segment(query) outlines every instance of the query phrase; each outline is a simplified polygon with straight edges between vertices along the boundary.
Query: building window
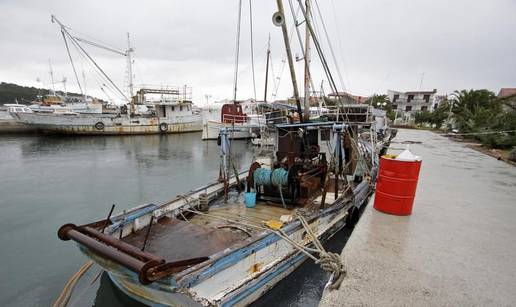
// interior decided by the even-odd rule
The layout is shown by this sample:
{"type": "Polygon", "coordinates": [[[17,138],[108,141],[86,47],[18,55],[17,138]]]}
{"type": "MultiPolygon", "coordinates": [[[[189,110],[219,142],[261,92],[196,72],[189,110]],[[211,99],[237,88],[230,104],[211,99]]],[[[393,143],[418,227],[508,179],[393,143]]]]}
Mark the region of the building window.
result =
{"type": "Polygon", "coordinates": [[[175,111],[175,107],[173,105],[171,108],[172,113],[173,112],[175,111]]]}
{"type": "Polygon", "coordinates": [[[407,103],[408,102],[409,102],[414,99],[414,95],[408,95],[407,103]]]}
{"type": "Polygon", "coordinates": [[[428,107],[426,106],[422,106],[421,109],[421,111],[427,111],[428,109],[428,107]]]}
{"type": "Polygon", "coordinates": [[[396,102],[397,100],[398,98],[399,100],[399,94],[395,94],[393,98],[393,101],[391,102],[396,102]]]}
{"type": "Polygon", "coordinates": [[[179,108],[179,111],[183,111],[183,107],[181,105],[179,108]]]}
{"type": "Polygon", "coordinates": [[[405,109],[405,111],[411,111],[412,110],[412,106],[406,106],[405,109]]]}
{"type": "Polygon", "coordinates": [[[423,98],[427,103],[430,101],[430,95],[429,94],[425,94],[423,98]]]}
{"type": "Polygon", "coordinates": [[[393,110],[397,110],[398,109],[398,105],[392,105],[393,110]]]}

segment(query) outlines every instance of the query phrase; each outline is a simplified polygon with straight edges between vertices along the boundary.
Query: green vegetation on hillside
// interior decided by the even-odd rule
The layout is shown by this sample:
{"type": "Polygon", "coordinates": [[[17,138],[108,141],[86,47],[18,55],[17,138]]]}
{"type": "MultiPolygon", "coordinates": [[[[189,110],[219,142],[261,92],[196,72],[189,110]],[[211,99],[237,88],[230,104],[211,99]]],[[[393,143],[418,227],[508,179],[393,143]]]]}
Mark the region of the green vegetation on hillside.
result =
{"type": "MultiPolygon", "coordinates": [[[[16,84],[1,82],[0,85],[0,104],[9,103],[14,103],[15,101],[22,102],[30,102],[35,101],[38,95],[45,95],[49,94],[50,90],[33,87],[21,86],[16,84]]],[[[78,97],[82,94],[72,93],[66,93],[70,96],[76,96],[78,97]]],[[[56,91],[56,93],[60,95],[64,95],[63,91],[56,91]]]]}

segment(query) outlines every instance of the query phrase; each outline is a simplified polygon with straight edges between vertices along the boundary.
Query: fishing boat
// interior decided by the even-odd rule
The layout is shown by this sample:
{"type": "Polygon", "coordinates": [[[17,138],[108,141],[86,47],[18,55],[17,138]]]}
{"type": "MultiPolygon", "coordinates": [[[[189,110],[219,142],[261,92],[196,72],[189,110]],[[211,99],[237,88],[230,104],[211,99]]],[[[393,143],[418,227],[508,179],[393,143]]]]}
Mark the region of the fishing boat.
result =
{"type": "Polygon", "coordinates": [[[187,86],[181,87],[164,86],[158,87],[141,87],[134,93],[132,66],[132,54],[134,50],[131,46],[128,35],[128,50],[122,51],[114,49],[70,33],[70,28],[61,23],[53,14],[51,20],[59,25],[77,82],[82,94],[82,89],[68,45],[76,46],[98,71],[99,75],[105,79],[101,89],[105,91],[104,87],[111,90],[127,102],[119,108],[117,112],[76,112],[72,109],[66,109],[56,112],[56,108],[52,108],[52,112],[16,113],[11,114],[16,121],[46,133],[52,133],[82,135],[115,135],[138,134],[158,134],[202,131],[202,117],[193,110],[192,93],[192,88],[187,86]],[[87,44],[127,57],[127,74],[129,82],[127,94],[119,88],[85,49],[80,44],[87,44]],[[159,99],[152,99],[152,95],[158,95],[159,99]],[[142,107],[145,111],[141,111],[142,107]]]}
{"type": "MultiPolygon", "coordinates": [[[[330,238],[346,225],[351,226],[357,222],[360,208],[365,205],[373,190],[378,170],[379,154],[384,151],[393,135],[387,127],[378,123],[369,105],[347,106],[340,101],[333,111],[325,112],[318,121],[310,120],[309,115],[303,112],[294,75],[294,66],[290,49],[286,47],[292,78],[298,120],[285,123],[268,122],[262,129],[272,140],[273,148],[261,150],[245,171],[238,171],[233,163],[230,126],[220,129],[220,176],[210,184],[179,195],[164,204],[145,204],[115,215],[112,206],[106,218],[84,225],[66,224],[58,229],[58,238],[75,241],[81,251],[105,270],[114,284],[122,291],[136,300],[151,306],[246,306],[259,298],[308,259],[312,259],[330,274],[328,288],[337,288],[345,276],[345,269],[338,255],[326,251],[322,242],[330,238]]],[[[278,12],[273,15],[273,22],[282,28],[285,45],[289,45],[281,0],[277,0],[278,12]]],[[[314,42],[316,37],[304,7],[300,6],[314,42]]]]}
{"type": "Polygon", "coordinates": [[[151,111],[143,113],[130,112],[126,107],[126,112],[93,114],[81,113],[71,111],[65,112],[44,112],[22,113],[11,113],[15,120],[44,132],[53,133],[85,135],[111,135],[179,133],[201,131],[201,115],[194,113],[190,87],[168,87],[166,88],[140,88],[134,97],[131,109],[136,109],[136,105],[145,107],[151,111]],[[158,100],[149,100],[145,97],[150,94],[160,95],[158,100]]]}

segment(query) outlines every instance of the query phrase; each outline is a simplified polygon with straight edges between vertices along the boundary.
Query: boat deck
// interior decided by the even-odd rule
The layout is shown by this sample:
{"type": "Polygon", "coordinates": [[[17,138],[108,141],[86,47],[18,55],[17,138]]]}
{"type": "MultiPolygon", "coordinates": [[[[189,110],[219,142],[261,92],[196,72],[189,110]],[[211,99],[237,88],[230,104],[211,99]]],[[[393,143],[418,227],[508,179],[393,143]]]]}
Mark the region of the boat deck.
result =
{"type": "MultiPolygon", "coordinates": [[[[242,203],[238,201],[211,207],[206,215],[185,215],[187,221],[179,219],[163,217],[157,223],[153,224],[144,250],[170,261],[174,261],[198,257],[210,256],[248,238],[260,232],[257,228],[243,226],[239,223],[251,225],[261,225],[264,221],[273,220],[279,220],[282,215],[292,214],[293,210],[269,205],[259,201],[255,208],[248,208],[242,203]],[[232,220],[240,222],[235,224],[232,220]]],[[[146,227],[126,237],[124,241],[136,247],[142,247],[149,227],[146,227]]]]}

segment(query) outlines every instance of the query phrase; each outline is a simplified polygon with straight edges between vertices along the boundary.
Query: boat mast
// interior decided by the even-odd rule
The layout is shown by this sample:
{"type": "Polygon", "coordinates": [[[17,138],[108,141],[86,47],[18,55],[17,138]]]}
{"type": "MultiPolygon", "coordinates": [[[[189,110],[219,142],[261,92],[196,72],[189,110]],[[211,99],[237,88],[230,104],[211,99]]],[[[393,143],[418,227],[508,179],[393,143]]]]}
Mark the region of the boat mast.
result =
{"type": "Polygon", "coordinates": [[[128,32],[127,34],[127,38],[128,48],[126,52],[127,58],[128,81],[128,87],[130,103],[131,114],[135,114],[135,108],[133,94],[133,83],[132,62],[132,55],[131,55],[134,50],[131,46],[130,41],[130,36],[128,32]]]}
{"type": "Polygon", "coordinates": [[[242,4],[242,0],[239,0],[238,11],[237,26],[236,41],[235,62],[234,81],[233,102],[236,105],[237,93],[238,74],[239,58],[240,34],[241,20],[242,4]]]}
{"type": "Polygon", "coordinates": [[[270,58],[270,34],[269,32],[268,45],[266,57],[266,63],[265,82],[265,87],[264,98],[264,102],[267,102],[267,97],[268,79],[269,64],[270,58]]]}
{"type": "Polygon", "coordinates": [[[299,93],[295,71],[289,39],[287,27],[285,21],[285,17],[283,5],[282,0],[277,0],[278,11],[273,16],[273,21],[276,26],[281,26],[289,66],[292,84],[293,85],[294,97],[296,101],[296,104],[299,115],[300,121],[303,122],[303,114],[300,102],[299,93]]]}
{"type": "MultiPolygon", "coordinates": [[[[304,58],[305,62],[304,81],[304,120],[307,121],[309,120],[310,112],[310,83],[311,81],[310,76],[310,72],[309,68],[311,60],[310,55],[310,33],[308,25],[305,30],[305,51],[304,58]]],[[[305,0],[306,10],[306,19],[305,21],[307,24],[311,22],[311,0],[305,0]]]]}
{"type": "Polygon", "coordinates": [[[49,73],[51,81],[52,92],[51,93],[54,97],[55,95],[55,87],[53,71],[51,60],[49,57],[49,73]]]}

